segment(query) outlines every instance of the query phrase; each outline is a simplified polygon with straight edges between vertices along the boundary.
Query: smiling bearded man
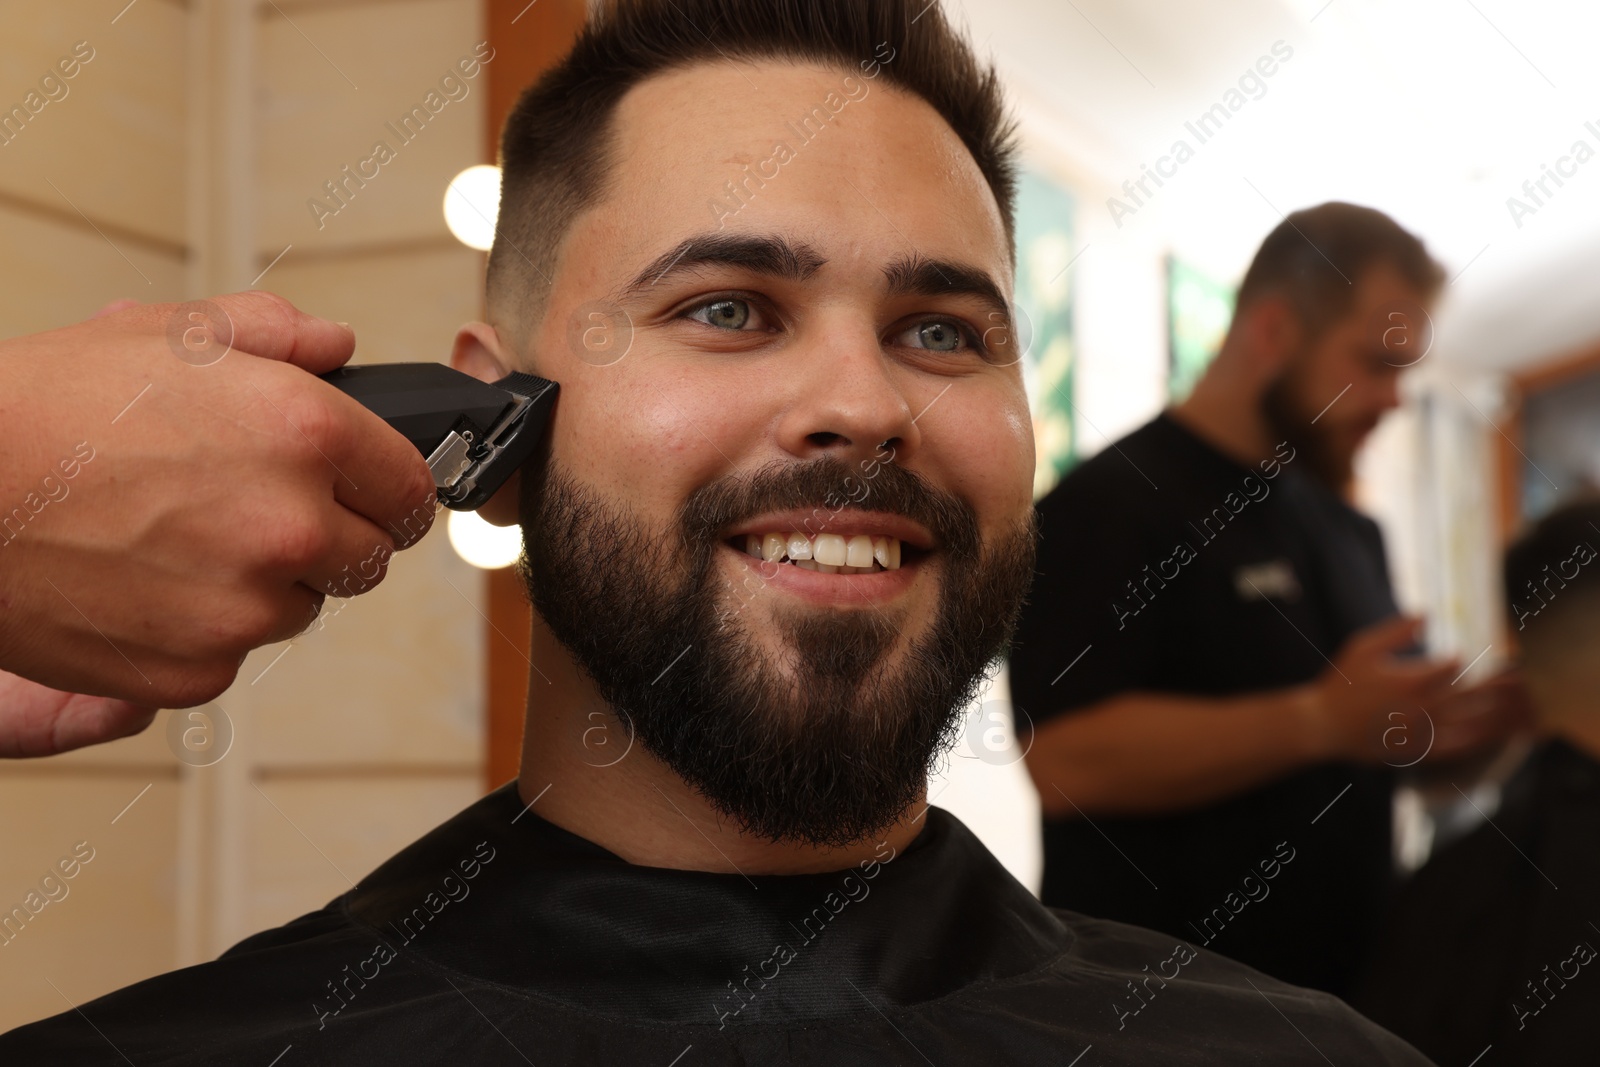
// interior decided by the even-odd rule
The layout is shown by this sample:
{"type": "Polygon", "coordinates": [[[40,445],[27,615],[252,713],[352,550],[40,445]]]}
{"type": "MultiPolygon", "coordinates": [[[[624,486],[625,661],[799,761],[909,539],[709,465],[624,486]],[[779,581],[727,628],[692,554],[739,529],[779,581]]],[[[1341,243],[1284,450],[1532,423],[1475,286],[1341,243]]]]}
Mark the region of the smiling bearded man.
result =
{"type": "Polygon", "coordinates": [[[953,816],[926,803],[926,776],[1009,633],[1032,567],[1032,429],[1020,365],[1010,344],[1015,152],[996,82],[928,0],[615,0],[602,6],[570,54],[526,94],[504,129],[502,206],[488,276],[488,321],[462,327],[452,363],[488,381],[524,369],[561,383],[546,449],[482,510],[493,522],[522,524],[534,625],[521,775],[398,854],[327,908],[246,940],[214,962],[142,983],[0,1038],[4,1062],[143,1063],[630,1064],[634,1065],[1084,1063],[1425,1064],[1418,1054],[1329,997],[1289,987],[1167,936],[1043,908],[953,816]]]}

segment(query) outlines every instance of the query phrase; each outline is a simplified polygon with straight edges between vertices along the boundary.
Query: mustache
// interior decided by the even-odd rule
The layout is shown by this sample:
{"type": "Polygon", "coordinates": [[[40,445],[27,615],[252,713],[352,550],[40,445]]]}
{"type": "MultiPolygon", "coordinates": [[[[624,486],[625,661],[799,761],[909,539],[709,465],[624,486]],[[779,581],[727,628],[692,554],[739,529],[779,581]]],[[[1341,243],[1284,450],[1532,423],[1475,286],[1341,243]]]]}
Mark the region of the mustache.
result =
{"type": "Polygon", "coordinates": [[[809,461],[772,463],[745,474],[730,475],[695,490],[680,507],[680,526],[691,546],[704,546],[707,552],[727,528],[754,516],[773,511],[810,510],[821,523],[846,508],[892,513],[921,524],[933,534],[940,548],[957,560],[976,560],[979,549],[978,521],[974,509],[961,498],[935,487],[918,474],[890,462],[878,462],[857,466],[831,456],[809,461]]]}

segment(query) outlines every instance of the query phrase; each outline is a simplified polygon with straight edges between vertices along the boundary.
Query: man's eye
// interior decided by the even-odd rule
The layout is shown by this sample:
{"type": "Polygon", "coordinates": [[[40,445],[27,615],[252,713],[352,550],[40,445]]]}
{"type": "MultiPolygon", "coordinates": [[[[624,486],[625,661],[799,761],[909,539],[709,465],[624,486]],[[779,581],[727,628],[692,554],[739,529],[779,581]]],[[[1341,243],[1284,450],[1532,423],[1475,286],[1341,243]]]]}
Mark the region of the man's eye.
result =
{"type": "Polygon", "coordinates": [[[955,352],[968,344],[961,328],[956,323],[946,320],[930,320],[911,327],[898,336],[898,342],[911,347],[918,347],[938,352],[955,352]]]}
{"type": "Polygon", "coordinates": [[[689,311],[687,317],[711,326],[732,331],[743,330],[750,322],[753,316],[752,308],[748,301],[731,298],[723,298],[702,305],[689,311]]]}

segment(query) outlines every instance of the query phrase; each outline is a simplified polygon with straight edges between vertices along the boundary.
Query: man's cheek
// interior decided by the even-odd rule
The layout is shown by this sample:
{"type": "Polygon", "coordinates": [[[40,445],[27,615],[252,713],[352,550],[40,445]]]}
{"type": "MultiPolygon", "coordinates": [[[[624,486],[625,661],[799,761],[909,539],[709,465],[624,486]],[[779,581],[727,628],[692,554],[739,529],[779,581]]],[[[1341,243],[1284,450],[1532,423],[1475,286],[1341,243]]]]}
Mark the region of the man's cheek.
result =
{"type": "Polygon", "coordinates": [[[689,409],[690,397],[670,393],[665,387],[653,386],[636,391],[631,387],[618,391],[601,406],[587,413],[582,425],[571,427],[562,442],[564,462],[580,479],[644,523],[652,537],[676,537],[679,509],[693,492],[729,473],[739,456],[734,445],[718,439],[718,425],[706,415],[689,409]]]}
{"type": "Polygon", "coordinates": [[[570,382],[563,380],[552,429],[551,454],[561,465],[590,486],[609,493],[620,491],[646,470],[660,469],[675,447],[669,423],[627,388],[618,368],[575,367],[570,382]]]}
{"type": "Polygon", "coordinates": [[[959,486],[951,489],[971,501],[984,522],[994,519],[1007,520],[1032,507],[1035,458],[1034,430],[1024,395],[1013,396],[1010,389],[998,388],[974,396],[972,403],[955,408],[951,425],[932,435],[924,431],[923,449],[930,456],[937,455],[959,474],[959,486]]]}
{"type": "Polygon", "coordinates": [[[713,376],[697,376],[694,370],[685,370],[676,380],[644,382],[626,407],[622,407],[613,415],[626,434],[627,461],[636,465],[635,474],[652,485],[676,480],[696,487],[729,472],[747,456],[751,435],[763,421],[744,398],[726,388],[713,376]]]}

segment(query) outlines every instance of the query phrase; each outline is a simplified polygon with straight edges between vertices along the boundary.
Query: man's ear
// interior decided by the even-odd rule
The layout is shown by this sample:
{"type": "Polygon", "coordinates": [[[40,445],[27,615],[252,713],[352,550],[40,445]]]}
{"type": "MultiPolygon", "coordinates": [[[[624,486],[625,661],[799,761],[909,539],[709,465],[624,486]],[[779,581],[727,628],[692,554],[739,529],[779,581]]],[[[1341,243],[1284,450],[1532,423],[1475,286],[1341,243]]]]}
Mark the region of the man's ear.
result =
{"type": "MultiPolygon", "coordinates": [[[[452,368],[488,383],[496,382],[506,377],[512,369],[505,350],[495,328],[483,322],[469,322],[459,329],[454,340],[450,362],[452,368]]],[[[490,500],[477,510],[477,514],[491,524],[504,527],[517,525],[519,520],[518,504],[520,472],[514,472],[490,500]]]]}
{"type": "Polygon", "coordinates": [[[1298,314],[1288,301],[1280,296],[1270,295],[1258,299],[1243,311],[1245,331],[1253,369],[1262,380],[1271,381],[1284,371],[1291,359],[1300,349],[1304,331],[1298,314]]]}
{"type": "Polygon", "coordinates": [[[484,322],[469,322],[460,327],[455,337],[449,365],[454,369],[490,383],[503,379],[512,369],[505,349],[494,327],[484,322]]]}

